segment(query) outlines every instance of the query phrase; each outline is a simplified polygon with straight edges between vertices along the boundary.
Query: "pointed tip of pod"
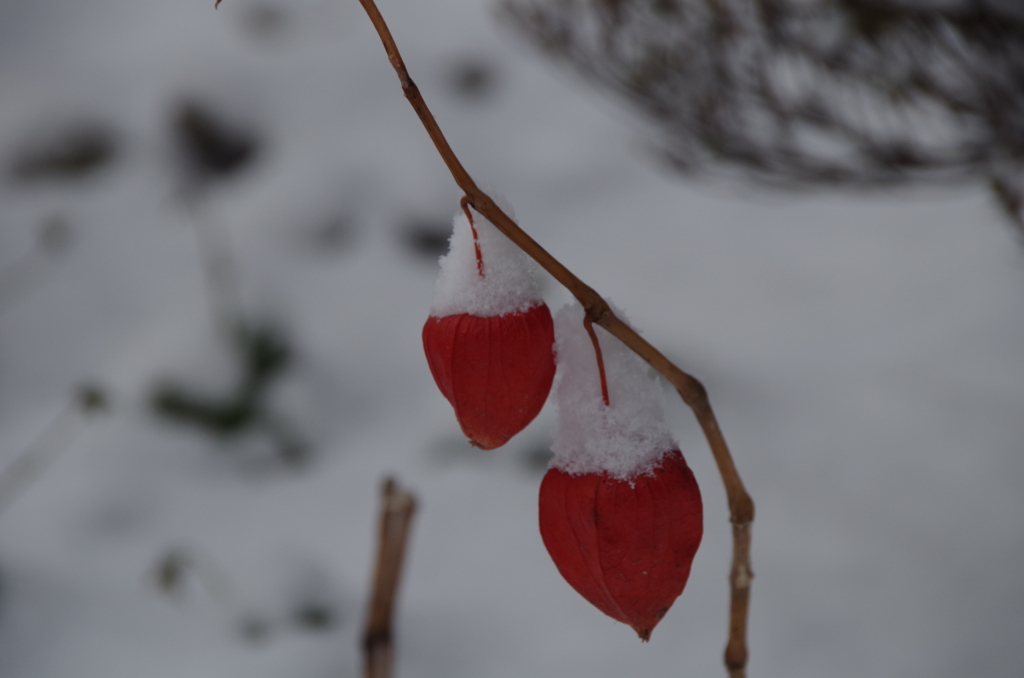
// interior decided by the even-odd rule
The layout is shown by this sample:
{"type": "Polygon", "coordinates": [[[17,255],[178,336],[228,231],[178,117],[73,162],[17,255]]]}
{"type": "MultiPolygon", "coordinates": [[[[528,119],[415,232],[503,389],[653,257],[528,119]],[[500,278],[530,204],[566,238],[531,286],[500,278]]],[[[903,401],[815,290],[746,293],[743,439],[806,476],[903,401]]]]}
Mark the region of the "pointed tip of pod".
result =
{"type": "Polygon", "coordinates": [[[504,439],[494,440],[490,439],[482,440],[472,438],[467,435],[469,444],[473,447],[482,450],[491,450],[502,446],[508,439],[504,439]]]}
{"type": "Polygon", "coordinates": [[[634,626],[633,628],[636,632],[641,641],[645,643],[649,641],[651,633],[653,629],[651,628],[639,628],[634,626]]]}

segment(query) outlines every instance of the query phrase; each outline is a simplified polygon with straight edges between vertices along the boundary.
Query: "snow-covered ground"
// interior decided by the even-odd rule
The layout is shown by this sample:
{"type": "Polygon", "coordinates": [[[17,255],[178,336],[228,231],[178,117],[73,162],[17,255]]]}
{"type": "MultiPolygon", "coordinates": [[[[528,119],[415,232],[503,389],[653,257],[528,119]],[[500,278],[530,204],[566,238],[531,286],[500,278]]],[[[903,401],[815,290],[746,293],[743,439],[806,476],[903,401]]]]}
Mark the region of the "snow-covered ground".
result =
{"type": "MultiPolygon", "coordinates": [[[[668,416],[705,494],[705,537],[686,590],[647,644],[578,597],[549,562],[536,527],[536,493],[554,426],[552,406],[503,449],[482,453],[466,446],[449,407],[432,382],[419,342],[438,267],[408,229],[450,222],[460,196],[402,94],[373,29],[355,0],[225,0],[215,13],[210,0],[4,0],[0,5],[0,159],[6,171],[13,158],[83,119],[110,125],[118,141],[113,162],[79,181],[9,181],[0,184],[0,370],[0,464],[16,459],[60,415],[43,444],[63,453],[0,514],[0,675],[18,678],[356,676],[380,480],[391,471],[420,498],[398,619],[399,676],[426,678],[554,676],[719,676],[725,638],[730,537],[724,496],[700,430],[680,402],[666,402],[668,416]],[[234,353],[211,319],[211,295],[196,248],[196,231],[227,235],[245,313],[275,319],[294,343],[295,361],[271,392],[271,405],[313,448],[300,467],[278,461],[266,435],[249,433],[228,443],[154,415],[149,405],[155,385],[169,379],[212,394],[231,389],[234,353]],[[184,98],[200,102],[263,140],[255,162],[185,209],[170,128],[184,98]],[[82,420],[66,413],[74,388],[87,381],[108,389],[111,413],[82,420]],[[67,251],[37,254],[38,228],[66,221],[67,251]]],[[[978,187],[882,195],[779,195],[735,185],[685,184],[645,158],[643,137],[620,109],[536,57],[497,24],[488,3],[392,0],[381,7],[426,98],[471,173],[506,196],[524,228],[625,312],[657,347],[705,382],[758,512],[755,524],[750,676],[1017,677],[1024,662],[1024,491],[1024,250],[978,187]],[[494,75],[491,90],[456,87],[470,63],[494,75]]],[[[556,311],[568,296],[544,279],[547,302],[556,311]]]]}

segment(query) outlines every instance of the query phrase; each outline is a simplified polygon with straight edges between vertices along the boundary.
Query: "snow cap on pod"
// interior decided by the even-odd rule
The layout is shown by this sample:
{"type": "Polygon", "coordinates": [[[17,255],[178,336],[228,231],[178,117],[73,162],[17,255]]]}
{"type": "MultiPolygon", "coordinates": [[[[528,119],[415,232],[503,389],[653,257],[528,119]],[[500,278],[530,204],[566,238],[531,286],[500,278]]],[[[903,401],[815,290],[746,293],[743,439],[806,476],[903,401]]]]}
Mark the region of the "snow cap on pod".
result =
{"type": "MultiPolygon", "coordinates": [[[[562,308],[555,318],[557,379],[556,396],[559,422],[553,446],[554,457],[550,466],[572,475],[605,473],[615,479],[629,481],[656,468],[665,455],[678,449],[665,422],[662,407],[664,389],[647,364],[620,341],[602,328],[593,325],[602,349],[609,394],[609,406],[604,405],[594,346],[583,324],[584,312],[580,304],[575,302],[562,308]]],[[[616,316],[624,317],[616,308],[616,316]]]]}
{"type": "Polygon", "coordinates": [[[440,272],[435,285],[435,294],[430,310],[430,316],[441,317],[464,313],[480,317],[492,317],[529,309],[544,302],[539,289],[533,278],[534,262],[483,216],[474,211],[474,221],[483,262],[483,277],[479,273],[471,226],[464,212],[459,209],[454,219],[454,229],[450,241],[449,253],[440,258],[440,272]]]}

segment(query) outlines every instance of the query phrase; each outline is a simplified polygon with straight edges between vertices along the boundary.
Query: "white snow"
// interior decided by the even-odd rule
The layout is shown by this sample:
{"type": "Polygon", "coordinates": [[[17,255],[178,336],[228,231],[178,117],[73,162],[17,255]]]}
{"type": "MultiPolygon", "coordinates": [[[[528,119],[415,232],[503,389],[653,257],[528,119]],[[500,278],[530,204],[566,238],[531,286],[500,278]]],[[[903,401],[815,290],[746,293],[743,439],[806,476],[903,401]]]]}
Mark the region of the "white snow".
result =
{"type": "Polygon", "coordinates": [[[544,302],[532,274],[535,264],[489,221],[477,212],[472,212],[483,264],[483,276],[479,272],[471,227],[465,213],[460,209],[454,217],[449,253],[440,258],[440,271],[435,286],[435,295],[429,314],[438,317],[466,313],[480,317],[492,317],[529,309],[544,302]]]}
{"type": "MultiPolygon", "coordinates": [[[[666,424],[662,407],[664,388],[647,364],[620,341],[602,328],[593,326],[602,350],[610,403],[604,403],[593,343],[583,324],[584,312],[578,301],[562,307],[555,319],[556,345],[558,426],[553,449],[555,456],[550,465],[573,475],[604,472],[615,478],[627,481],[652,470],[666,453],[677,447],[666,424]]],[[[612,309],[624,320],[620,309],[612,309]]]]}

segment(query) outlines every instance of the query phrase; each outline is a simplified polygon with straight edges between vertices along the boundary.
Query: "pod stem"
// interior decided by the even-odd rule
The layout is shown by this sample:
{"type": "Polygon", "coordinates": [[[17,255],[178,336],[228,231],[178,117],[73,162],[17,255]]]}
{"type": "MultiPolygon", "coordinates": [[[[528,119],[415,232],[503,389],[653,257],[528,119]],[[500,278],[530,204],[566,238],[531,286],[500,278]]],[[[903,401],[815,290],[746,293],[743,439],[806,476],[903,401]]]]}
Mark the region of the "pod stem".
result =
{"type": "Polygon", "coordinates": [[[374,26],[400,81],[405,96],[413,108],[460,189],[465,193],[464,200],[525,252],[572,293],[584,308],[588,319],[602,327],[629,347],[669,381],[693,412],[706,437],[725,487],[733,532],[733,559],[730,574],[730,599],[729,636],[724,659],[729,678],[744,678],[748,653],[746,638],[751,580],[754,576],[750,566],[751,528],[754,517],[754,504],[741,479],[702,384],[677,366],[614,314],[605,299],[581,280],[524,231],[477,185],[455,154],[409,74],[392,35],[373,0],[359,0],[374,26]]]}
{"type": "Polygon", "coordinates": [[[609,394],[602,352],[598,338],[590,318],[585,316],[583,322],[585,328],[590,337],[594,347],[599,374],[603,400],[606,407],[610,407],[609,394]]]}
{"type": "Polygon", "coordinates": [[[460,205],[468,220],[472,234],[474,243],[474,247],[477,263],[477,267],[480,277],[484,277],[484,273],[482,255],[477,231],[475,228],[474,220],[470,208],[470,202],[468,196],[463,196],[460,201],[460,205]]]}

